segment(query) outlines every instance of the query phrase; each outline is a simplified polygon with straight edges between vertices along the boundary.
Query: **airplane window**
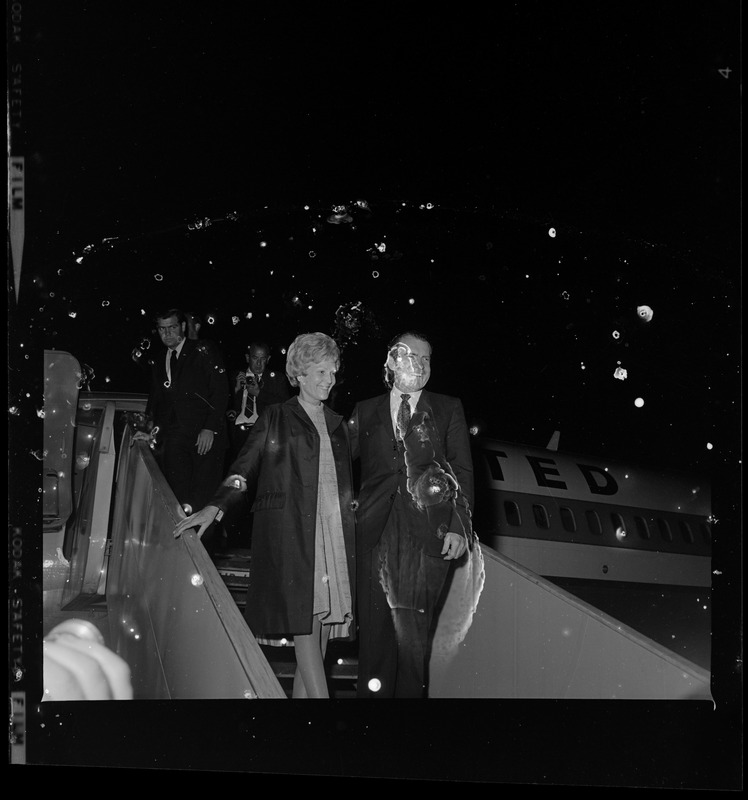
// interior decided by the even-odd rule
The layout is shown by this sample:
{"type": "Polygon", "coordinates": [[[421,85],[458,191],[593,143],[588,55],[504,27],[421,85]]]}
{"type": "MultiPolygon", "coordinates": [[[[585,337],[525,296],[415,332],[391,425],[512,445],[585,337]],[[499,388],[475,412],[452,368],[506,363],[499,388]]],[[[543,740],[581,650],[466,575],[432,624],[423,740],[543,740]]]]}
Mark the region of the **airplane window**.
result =
{"type": "Polygon", "coordinates": [[[665,519],[658,518],[657,522],[660,533],[662,539],[669,542],[673,541],[673,537],[672,532],[668,523],[665,519]]]}
{"type": "Polygon", "coordinates": [[[640,538],[647,540],[649,540],[651,536],[648,525],[645,519],[636,515],[634,518],[637,531],[640,538]]]}
{"type": "Polygon", "coordinates": [[[602,535],[602,530],[600,520],[597,513],[593,510],[587,510],[586,515],[589,528],[591,532],[596,535],[602,535]]]}
{"type": "Polygon", "coordinates": [[[693,534],[690,527],[685,521],[679,520],[679,526],[682,538],[685,542],[689,543],[693,543],[694,539],[693,534]]]}
{"type": "Polygon", "coordinates": [[[544,506],[535,503],[532,508],[537,527],[544,529],[548,529],[550,526],[549,518],[546,510],[544,506]]]}
{"type": "Polygon", "coordinates": [[[505,501],[504,504],[505,515],[508,524],[514,526],[521,526],[521,517],[518,505],[512,501],[505,501]]]}
{"type": "Polygon", "coordinates": [[[576,524],[573,512],[570,508],[565,507],[561,507],[560,511],[563,528],[568,532],[576,532],[576,524]]]}

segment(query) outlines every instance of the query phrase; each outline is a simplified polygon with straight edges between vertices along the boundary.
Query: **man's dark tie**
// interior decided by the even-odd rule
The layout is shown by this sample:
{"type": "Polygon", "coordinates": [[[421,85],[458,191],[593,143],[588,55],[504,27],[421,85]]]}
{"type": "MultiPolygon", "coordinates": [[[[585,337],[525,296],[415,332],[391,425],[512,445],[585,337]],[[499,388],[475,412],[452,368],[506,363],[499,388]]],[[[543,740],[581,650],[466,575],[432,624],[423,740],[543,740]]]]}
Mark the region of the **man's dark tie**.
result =
{"type": "Polygon", "coordinates": [[[170,371],[170,376],[172,383],[175,379],[178,359],[178,355],[176,350],[172,349],[170,352],[170,361],[169,365],[170,371]]]}
{"type": "Polygon", "coordinates": [[[411,411],[409,403],[410,395],[408,394],[401,394],[401,404],[399,408],[397,417],[398,435],[398,439],[403,439],[407,431],[411,416],[411,411]]]}

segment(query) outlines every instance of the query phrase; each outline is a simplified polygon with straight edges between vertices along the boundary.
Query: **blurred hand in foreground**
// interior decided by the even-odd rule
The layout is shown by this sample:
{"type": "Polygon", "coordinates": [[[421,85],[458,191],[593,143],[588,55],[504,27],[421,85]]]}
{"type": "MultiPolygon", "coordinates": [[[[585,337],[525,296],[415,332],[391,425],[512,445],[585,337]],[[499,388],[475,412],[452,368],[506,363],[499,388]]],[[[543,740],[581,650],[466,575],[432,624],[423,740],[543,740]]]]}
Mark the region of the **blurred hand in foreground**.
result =
{"type": "Polygon", "coordinates": [[[94,625],[84,620],[72,619],[59,624],[43,639],[43,675],[44,691],[42,701],[84,700],[133,700],[133,692],[130,667],[124,660],[105,645],[103,637],[94,625]]]}

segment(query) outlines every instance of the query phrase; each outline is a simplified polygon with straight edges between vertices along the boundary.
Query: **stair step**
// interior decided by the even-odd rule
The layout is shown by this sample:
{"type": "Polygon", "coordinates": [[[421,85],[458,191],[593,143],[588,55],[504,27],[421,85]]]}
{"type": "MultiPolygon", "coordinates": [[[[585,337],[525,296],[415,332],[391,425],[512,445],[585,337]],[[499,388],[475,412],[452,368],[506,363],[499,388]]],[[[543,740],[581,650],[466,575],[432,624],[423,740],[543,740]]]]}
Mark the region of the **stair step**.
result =
{"type": "MultiPolygon", "coordinates": [[[[247,556],[236,557],[232,554],[216,557],[216,566],[239,609],[243,611],[246,603],[246,595],[249,577],[249,565],[247,556]]],[[[337,683],[344,682],[356,683],[358,671],[357,648],[355,642],[332,641],[328,649],[328,677],[337,683]]],[[[293,680],[296,668],[295,656],[292,648],[280,648],[269,645],[260,645],[274,673],[279,680],[293,680]]]]}
{"type": "MultiPolygon", "coordinates": [[[[332,680],[355,681],[358,675],[358,667],[357,663],[340,665],[333,665],[328,671],[328,677],[332,680]]],[[[296,662],[277,662],[269,661],[270,665],[277,678],[292,678],[296,670],[296,662]]]]}

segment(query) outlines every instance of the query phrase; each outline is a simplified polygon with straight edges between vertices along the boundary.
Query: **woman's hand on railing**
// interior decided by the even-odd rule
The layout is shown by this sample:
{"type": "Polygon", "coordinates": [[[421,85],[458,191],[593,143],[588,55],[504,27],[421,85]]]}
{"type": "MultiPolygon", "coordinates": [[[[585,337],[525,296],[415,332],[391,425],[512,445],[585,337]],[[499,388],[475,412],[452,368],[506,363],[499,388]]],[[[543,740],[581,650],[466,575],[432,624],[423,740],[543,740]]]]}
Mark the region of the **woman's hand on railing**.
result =
{"type": "Polygon", "coordinates": [[[183,532],[191,528],[198,528],[197,534],[200,539],[205,531],[215,520],[220,510],[217,506],[209,505],[204,508],[180,521],[176,526],[174,530],[174,538],[179,538],[183,532]]]}
{"type": "Polygon", "coordinates": [[[132,436],[130,443],[130,448],[135,441],[146,441],[153,450],[156,442],[156,435],[160,429],[156,425],[150,432],[142,431],[136,431],[132,436]]]}

